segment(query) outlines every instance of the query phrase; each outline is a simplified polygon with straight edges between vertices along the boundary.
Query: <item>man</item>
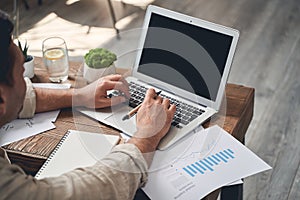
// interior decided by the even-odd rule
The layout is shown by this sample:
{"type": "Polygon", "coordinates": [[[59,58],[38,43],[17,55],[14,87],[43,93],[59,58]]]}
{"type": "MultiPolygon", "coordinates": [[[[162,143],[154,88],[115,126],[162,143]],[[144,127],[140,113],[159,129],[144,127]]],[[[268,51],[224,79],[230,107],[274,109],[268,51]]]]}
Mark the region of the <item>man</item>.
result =
{"type": "MultiPolygon", "coordinates": [[[[10,164],[7,158],[6,152],[0,148],[0,198],[3,199],[132,199],[138,187],[142,186],[147,181],[147,170],[151,162],[153,154],[160,140],[167,132],[176,109],[174,105],[170,105],[169,99],[157,98],[154,89],[149,89],[142,105],[137,114],[137,131],[133,137],[125,144],[118,145],[104,158],[99,162],[93,166],[74,170],[59,177],[38,180],[25,174],[20,167],[10,164]]],[[[23,58],[21,53],[11,39],[11,34],[13,26],[4,13],[0,12],[0,95],[0,127],[6,123],[16,118],[22,107],[25,95],[26,87],[23,77],[23,58]]],[[[126,82],[117,75],[111,75],[83,89],[66,91],[64,100],[57,104],[55,94],[50,95],[49,101],[53,101],[57,105],[49,109],[54,109],[70,105],[72,95],[77,95],[78,101],[74,102],[75,105],[80,105],[100,107],[104,107],[108,106],[112,103],[112,99],[106,99],[106,91],[112,88],[117,88],[123,92],[129,92],[126,88],[126,82]],[[95,95],[91,98],[91,92],[95,95]],[[92,91],[96,88],[96,92],[92,91]]],[[[39,105],[39,100],[48,102],[48,99],[38,99],[41,97],[46,98],[41,92],[36,91],[36,111],[44,111],[43,105],[39,105]]],[[[116,99],[116,103],[123,101],[122,96],[116,99]]]]}

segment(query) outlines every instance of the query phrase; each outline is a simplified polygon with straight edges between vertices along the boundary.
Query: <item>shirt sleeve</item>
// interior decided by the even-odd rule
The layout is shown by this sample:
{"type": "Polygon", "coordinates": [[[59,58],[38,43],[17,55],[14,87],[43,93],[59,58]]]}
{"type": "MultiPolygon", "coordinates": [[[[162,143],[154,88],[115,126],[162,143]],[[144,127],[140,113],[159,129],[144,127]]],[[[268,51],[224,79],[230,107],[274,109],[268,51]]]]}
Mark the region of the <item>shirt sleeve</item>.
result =
{"type": "Polygon", "coordinates": [[[147,180],[147,171],[148,167],[146,162],[138,148],[132,144],[122,144],[114,147],[110,154],[109,154],[93,166],[84,168],[79,168],[64,174],[62,176],[38,180],[30,176],[25,175],[23,171],[16,165],[11,165],[0,156],[0,196],[6,199],[90,199],[133,199],[135,193],[138,188],[144,185],[147,180]]]}
{"type": "Polygon", "coordinates": [[[0,158],[3,158],[6,162],[10,164],[10,161],[5,150],[0,147],[0,158]]]}
{"type": "Polygon", "coordinates": [[[23,107],[20,113],[19,114],[19,118],[32,118],[34,115],[36,108],[36,94],[31,81],[28,77],[24,77],[24,78],[26,85],[26,93],[25,98],[23,103],[23,107]]]}

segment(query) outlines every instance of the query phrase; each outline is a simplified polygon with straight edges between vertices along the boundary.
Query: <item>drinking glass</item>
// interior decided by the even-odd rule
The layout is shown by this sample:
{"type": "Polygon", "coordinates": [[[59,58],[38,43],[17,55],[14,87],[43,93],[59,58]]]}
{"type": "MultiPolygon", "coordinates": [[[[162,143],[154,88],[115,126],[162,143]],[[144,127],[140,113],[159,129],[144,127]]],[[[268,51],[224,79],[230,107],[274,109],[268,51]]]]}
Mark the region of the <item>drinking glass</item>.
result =
{"type": "Polygon", "coordinates": [[[57,37],[51,37],[46,39],[45,39],[42,44],[43,58],[44,63],[47,69],[49,76],[49,80],[52,82],[60,83],[67,80],[68,76],[69,67],[68,58],[68,53],[67,46],[63,38],[57,37]]]}

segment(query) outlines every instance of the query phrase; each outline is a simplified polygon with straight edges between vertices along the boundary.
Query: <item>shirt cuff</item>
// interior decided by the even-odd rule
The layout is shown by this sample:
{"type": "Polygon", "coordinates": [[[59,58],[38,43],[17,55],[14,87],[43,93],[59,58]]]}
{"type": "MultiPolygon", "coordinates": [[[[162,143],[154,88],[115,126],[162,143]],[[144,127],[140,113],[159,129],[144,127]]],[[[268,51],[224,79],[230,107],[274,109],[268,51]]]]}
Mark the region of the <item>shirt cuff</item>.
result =
{"type": "Polygon", "coordinates": [[[34,89],[32,83],[28,77],[25,77],[24,79],[26,83],[26,93],[25,98],[23,103],[23,107],[20,113],[19,114],[19,118],[32,118],[34,115],[36,108],[36,94],[34,89]]]}
{"type": "MultiPolygon", "coordinates": [[[[131,158],[134,163],[135,163],[135,167],[131,166],[130,169],[128,168],[127,169],[128,172],[135,173],[139,172],[141,174],[140,187],[143,187],[147,181],[148,177],[148,165],[142,154],[138,148],[135,145],[127,143],[128,144],[121,144],[117,145],[112,149],[111,154],[112,155],[115,153],[122,153],[126,155],[131,158]]],[[[127,167],[129,167],[128,163],[127,166],[127,167]]],[[[123,163],[123,164],[127,165],[124,163],[123,163]]]]}

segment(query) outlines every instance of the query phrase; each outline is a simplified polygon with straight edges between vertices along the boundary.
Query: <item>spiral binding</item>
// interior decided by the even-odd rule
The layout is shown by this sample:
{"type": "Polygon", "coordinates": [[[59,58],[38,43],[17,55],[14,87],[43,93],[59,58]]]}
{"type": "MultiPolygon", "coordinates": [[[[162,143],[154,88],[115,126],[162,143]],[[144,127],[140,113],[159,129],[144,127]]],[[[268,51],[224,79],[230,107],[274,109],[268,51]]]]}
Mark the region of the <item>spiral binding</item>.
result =
{"type": "Polygon", "coordinates": [[[43,171],[47,166],[48,164],[55,155],[56,153],[62,145],[69,135],[70,133],[70,131],[67,131],[65,135],[62,138],[55,148],[51,153],[48,158],[36,174],[35,177],[35,178],[39,178],[39,177],[43,171]]]}

